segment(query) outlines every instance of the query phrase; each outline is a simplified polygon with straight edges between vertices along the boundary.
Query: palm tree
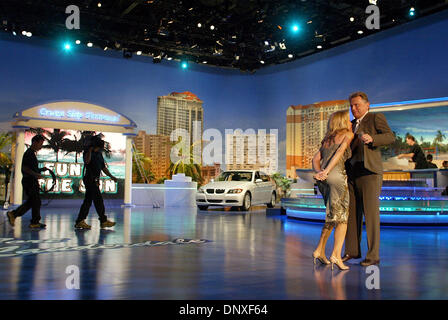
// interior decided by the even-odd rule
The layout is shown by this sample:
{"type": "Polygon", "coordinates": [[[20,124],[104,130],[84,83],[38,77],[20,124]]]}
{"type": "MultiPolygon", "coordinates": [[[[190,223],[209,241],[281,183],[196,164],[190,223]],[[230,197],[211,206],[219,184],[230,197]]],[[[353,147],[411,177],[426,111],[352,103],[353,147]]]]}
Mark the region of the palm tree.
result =
{"type": "Polygon", "coordinates": [[[194,154],[194,147],[197,143],[201,143],[201,141],[198,141],[187,147],[184,143],[179,151],[183,156],[183,151],[186,147],[190,149],[189,155],[184,156],[180,157],[180,159],[174,163],[170,161],[170,165],[167,170],[167,174],[171,177],[175,174],[179,173],[183,173],[187,176],[191,176],[192,180],[198,182],[199,186],[203,181],[201,170],[201,164],[195,163],[194,154]]]}
{"type": "Polygon", "coordinates": [[[446,137],[447,136],[440,131],[442,130],[437,130],[437,133],[435,139],[434,138],[434,143],[435,145],[439,145],[446,137]]]}
{"type": "Polygon", "coordinates": [[[58,157],[60,149],[61,150],[63,150],[62,145],[65,136],[69,135],[69,133],[65,131],[61,131],[61,129],[54,129],[54,131],[52,132],[48,132],[50,138],[47,138],[47,141],[48,145],[44,145],[43,148],[47,149],[51,149],[55,152],[56,156],[56,162],[58,162],[58,157]]]}
{"type": "Polygon", "coordinates": [[[148,183],[154,180],[155,179],[155,175],[154,174],[151,170],[152,166],[152,162],[150,158],[145,156],[144,154],[139,152],[136,148],[134,151],[135,158],[133,158],[133,172],[135,175],[133,178],[134,182],[139,183],[148,183]],[[141,168],[142,172],[138,169],[141,168]]]}
{"type": "Polygon", "coordinates": [[[13,137],[11,133],[7,132],[2,132],[4,133],[0,133],[0,167],[4,168],[12,165],[10,150],[6,151],[3,150],[11,146],[13,139],[13,137]]]}
{"type": "Polygon", "coordinates": [[[63,139],[61,145],[61,149],[66,152],[65,155],[66,155],[73,152],[75,153],[75,161],[77,164],[78,154],[79,154],[83,152],[83,143],[81,143],[81,139],[77,140],[76,136],[74,140],[66,138],[63,139]]]}
{"type": "Polygon", "coordinates": [[[290,195],[288,194],[290,191],[291,185],[291,181],[279,173],[275,173],[271,175],[271,177],[275,182],[277,186],[277,191],[281,191],[276,193],[281,197],[290,195]]]}

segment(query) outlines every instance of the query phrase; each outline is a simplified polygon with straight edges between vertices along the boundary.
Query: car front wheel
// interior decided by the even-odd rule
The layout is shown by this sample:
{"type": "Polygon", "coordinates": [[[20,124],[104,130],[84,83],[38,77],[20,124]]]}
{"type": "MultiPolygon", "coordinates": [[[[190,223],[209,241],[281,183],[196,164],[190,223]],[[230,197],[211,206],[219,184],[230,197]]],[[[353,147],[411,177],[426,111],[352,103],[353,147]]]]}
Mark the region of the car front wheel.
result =
{"type": "Polygon", "coordinates": [[[276,207],[275,206],[276,202],[276,196],[275,192],[272,192],[271,196],[271,200],[268,204],[267,202],[267,207],[270,208],[276,207]]]}
{"type": "Polygon", "coordinates": [[[245,211],[249,211],[249,210],[251,206],[251,197],[249,193],[246,193],[244,197],[243,204],[241,207],[241,210],[245,211]]]}

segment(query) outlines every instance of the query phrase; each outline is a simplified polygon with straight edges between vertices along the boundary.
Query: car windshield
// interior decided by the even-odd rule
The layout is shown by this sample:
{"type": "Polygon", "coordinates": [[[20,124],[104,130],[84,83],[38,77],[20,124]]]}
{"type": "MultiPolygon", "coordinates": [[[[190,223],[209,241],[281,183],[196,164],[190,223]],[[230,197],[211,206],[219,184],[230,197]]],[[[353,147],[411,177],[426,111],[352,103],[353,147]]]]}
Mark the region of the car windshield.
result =
{"type": "Polygon", "coordinates": [[[236,172],[229,171],[221,173],[217,179],[217,181],[252,181],[252,172],[236,172]]]}

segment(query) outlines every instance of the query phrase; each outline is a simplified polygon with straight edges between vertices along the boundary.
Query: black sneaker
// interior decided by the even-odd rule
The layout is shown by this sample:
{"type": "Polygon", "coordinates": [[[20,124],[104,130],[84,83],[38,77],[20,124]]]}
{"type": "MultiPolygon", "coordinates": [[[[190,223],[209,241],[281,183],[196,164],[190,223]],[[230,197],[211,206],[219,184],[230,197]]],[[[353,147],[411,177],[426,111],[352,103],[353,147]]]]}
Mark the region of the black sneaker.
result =
{"type": "Polygon", "coordinates": [[[46,224],[39,223],[35,224],[33,224],[33,223],[28,226],[32,229],[41,229],[46,228],[46,224]]]}
{"type": "Polygon", "coordinates": [[[12,211],[8,211],[7,214],[8,220],[11,226],[14,227],[15,225],[15,221],[16,217],[14,216],[14,212],[12,211]]]}

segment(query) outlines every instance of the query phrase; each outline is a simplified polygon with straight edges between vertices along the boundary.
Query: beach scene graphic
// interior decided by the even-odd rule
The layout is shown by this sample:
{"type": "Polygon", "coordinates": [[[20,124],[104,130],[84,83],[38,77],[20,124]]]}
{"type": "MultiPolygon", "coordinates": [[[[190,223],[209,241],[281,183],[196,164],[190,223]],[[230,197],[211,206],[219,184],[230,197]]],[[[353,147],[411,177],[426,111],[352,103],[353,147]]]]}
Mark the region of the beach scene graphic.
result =
{"type": "MultiPolygon", "coordinates": [[[[103,152],[104,159],[109,170],[114,176],[118,178],[117,184],[103,173],[100,180],[100,188],[104,198],[122,198],[124,193],[123,189],[125,176],[125,157],[126,139],[122,134],[118,133],[68,130],[48,128],[31,128],[25,132],[25,143],[26,147],[30,147],[32,137],[39,133],[45,137],[45,141],[42,148],[37,155],[40,167],[46,167],[52,170],[55,174],[57,178],[56,187],[51,191],[46,194],[43,194],[43,198],[57,198],[72,199],[83,198],[85,190],[82,181],[82,177],[84,172],[83,151],[90,138],[94,136],[100,136],[105,142],[105,146],[103,152]]],[[[48,172],[43,172],[44,179],[39,180],[42,188],[49,190],[53,182],[48,172]]]]}
{"type": "Polygon", "coordinates": [[[403,153],[409,153],[410,146],[406,144],[406,136],[411,134],[426,155],[431,154],[433,157],[433,162],[440,168],[442,168],[442,162],[448,160],[448,106],[440,106],[438,107],[418,108],[414,109],[391,111],[382,112],[385,116],[391,129],[395,134],[396,140],[393,144],[382,148],[381,147],[385,170],[389,170],[400,169],[405,170],[414,168],[414,163],[410,163],[407,159],[397,159],[396,156],[403,153]]]}

